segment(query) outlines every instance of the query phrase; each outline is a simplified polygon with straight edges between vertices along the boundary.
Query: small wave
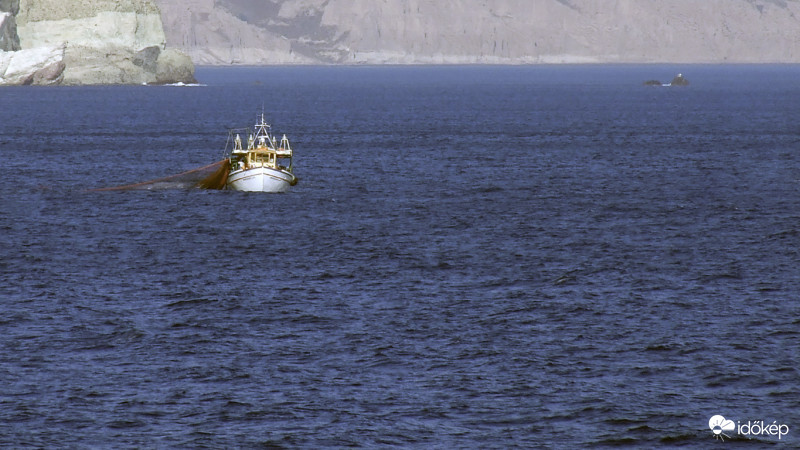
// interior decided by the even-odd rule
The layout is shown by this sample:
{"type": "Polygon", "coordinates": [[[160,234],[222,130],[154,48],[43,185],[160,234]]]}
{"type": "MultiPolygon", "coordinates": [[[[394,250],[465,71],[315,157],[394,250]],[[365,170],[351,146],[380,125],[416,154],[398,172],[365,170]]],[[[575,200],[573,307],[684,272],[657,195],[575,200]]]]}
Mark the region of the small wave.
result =
{"type": "Polygon", "coordinates": [[[487,186],[481,187],[477,189],[477,192],[482,193],[487,193],[500,192],[504,191],[504,188],[500,186],[491,185],[487,186]]]}
{"type": "Polygon", "coordinates": [[[160,86],[181,87],[203,87],[207,86],[207,84],[197,83],[188,83],[179,82],[175,83],[157,84],[146,83],[142,83],[143,86],[160,86]]]}
{"type": "Polygon", "coordinates": [[[196,83],[188,83],[179,82],[175,83],[165,84],[165,86],[186,87],[202,87],[207,86],[206,84],[196,83]]]}
{"type": "Polygon", "coordinates": [[[167,308],[193,308],[199,305],[212,304],[218,302],[214,299],[204,298],[196,298],[192,299],[179,300],[166,305],[167,308]]]}

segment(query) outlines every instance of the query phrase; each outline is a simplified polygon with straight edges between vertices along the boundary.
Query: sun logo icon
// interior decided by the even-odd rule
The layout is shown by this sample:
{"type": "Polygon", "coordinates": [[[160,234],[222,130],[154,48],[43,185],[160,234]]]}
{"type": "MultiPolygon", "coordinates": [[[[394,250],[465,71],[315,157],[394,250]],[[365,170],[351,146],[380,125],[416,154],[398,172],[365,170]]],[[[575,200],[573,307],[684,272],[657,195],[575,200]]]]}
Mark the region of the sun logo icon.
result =
{"type": "Polygon", "coordinates": [[[727,420],[721,415],[713,415],[709,420],[709,427],[712,431],[716,439],[724,440],[723,436],[730,438],[724,431],[731,431],[735,430],[735,423],[731,420],[727,420]]]}

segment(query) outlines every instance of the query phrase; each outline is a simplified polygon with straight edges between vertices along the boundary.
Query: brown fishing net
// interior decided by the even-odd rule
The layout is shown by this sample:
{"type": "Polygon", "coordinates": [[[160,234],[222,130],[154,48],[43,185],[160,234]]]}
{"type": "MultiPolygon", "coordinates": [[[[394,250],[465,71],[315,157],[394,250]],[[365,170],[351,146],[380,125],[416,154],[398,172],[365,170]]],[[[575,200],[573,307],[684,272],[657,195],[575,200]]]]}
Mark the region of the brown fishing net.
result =
{"type": "Polygon", "coordinates": [[[197,188],[206,189],[221,189],[225,188],[230,166],[228,158],[209,165],[201,167],[170,176],[133,184],[97,189],[92,191],[133,190],[181,189],[197,188]]]}

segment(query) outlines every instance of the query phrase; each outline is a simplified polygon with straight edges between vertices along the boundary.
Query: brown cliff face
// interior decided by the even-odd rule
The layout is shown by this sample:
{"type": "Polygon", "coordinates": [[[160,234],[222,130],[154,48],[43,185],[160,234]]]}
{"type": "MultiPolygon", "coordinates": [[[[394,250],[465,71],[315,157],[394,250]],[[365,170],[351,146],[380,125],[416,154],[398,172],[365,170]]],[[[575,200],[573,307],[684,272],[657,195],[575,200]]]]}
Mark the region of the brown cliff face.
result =
{"type": "Polygon", "coordinates": [[[389,0],[382,2],[366,0],[156,0],[162,10],[168,44],[189,53],[195,62],[204,64],[389,63],[501,63],[512,64],[578,62],[681,62],[736,63],[800,62],[800,1],[791,0],[543,0],[533,3],[528,0],[389,0]]]}

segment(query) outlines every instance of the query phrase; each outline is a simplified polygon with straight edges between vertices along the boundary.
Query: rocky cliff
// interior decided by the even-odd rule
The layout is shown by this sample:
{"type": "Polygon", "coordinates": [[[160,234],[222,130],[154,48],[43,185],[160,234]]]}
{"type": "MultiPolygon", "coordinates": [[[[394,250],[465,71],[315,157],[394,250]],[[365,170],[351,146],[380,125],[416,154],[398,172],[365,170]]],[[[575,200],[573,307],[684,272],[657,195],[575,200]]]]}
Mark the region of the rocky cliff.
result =
{"type": "MultiPolygon", "coordinates": [[[[268,64],[285,63],[292,64],[315,63],[319,61],[313,54],[298,53],[293,48],[297,44],[259,21],[250,20],[246,14],[237,14],[228,9],[233,5],[227,5],[214,0],[172,0],[159,2],[169,45],[180,49],[189,55],[196,64],[268,64]]],[[[270,9],[275,6],[268,0],[264,2],[253,0],[247,6],[258,15],[264,7],[270,9]]]]}
{"type": "Polygon", "coordinates": [[[800,0],[358,0],[156,0],[162,8],[168,45],[182,49],[200,64],[389,63],[500,63],[508,64],[582,62],[627,62],[736,63],[800,62],[800,0]]]}
{"type": "Polygon", "coordinates": [[[19,8],[19,0],[0,0],[0,51],[15,51],[20,49],[18,36],[16,30],[16,24],[15,17],[19,8]]]}
{"type": "Polygon", "coordinates": [[[159,9],[152,0],[0,0],[0,47],[0,84],[124,84],[194,82],[194,68],[190,59],[179,51],[167,48],[159,9]]]}

